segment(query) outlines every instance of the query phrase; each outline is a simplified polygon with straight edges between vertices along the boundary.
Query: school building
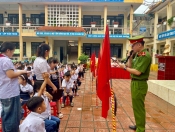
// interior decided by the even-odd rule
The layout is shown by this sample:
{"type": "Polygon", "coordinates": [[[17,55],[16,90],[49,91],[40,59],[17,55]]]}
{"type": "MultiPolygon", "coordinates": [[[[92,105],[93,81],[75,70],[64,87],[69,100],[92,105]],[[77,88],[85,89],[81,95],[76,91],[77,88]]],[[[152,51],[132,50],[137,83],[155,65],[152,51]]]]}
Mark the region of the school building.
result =
{"type": "MultiPolygon", "coordinates": [[[[150,29],[149,31],[150,37],[151,38],[147,39],[146,46],[149,50],[151,54],[153,59],[152,64],[153,68],[155,66],[154,70],[155,69],[156,71],[158,67],[157,66],[158,61],[156,57],[158,55],[162,55],[165,49],[165,44],[169,44],[170,46],[170,56],[175,56],[175,1],[173,0],[164,0],[152,6],[145,16],[149,16],[149,19],[145,20],[144,20],[145,26],[141,24],[138,26],[141,28],[145,27],[147,31],[148,30],[148,28],[150,29]]],[[[143,23],[143,20],[142,21],[143,23]]]]}
{"type": "Polygon", "coordinates": [[[133,23],[133,12],[142,4],[143,0],[0,0],[0,43],[6,41],[10,41],[16,43],[16,48],[15,55],[14,59],[23,60],[27,59],[37,54],[36,53],[37,48],[43,41],[51,46],[50,56],[54,56],[58,58],[61,62],[77,62],[77,57],[84,53],[90,56],[94,50],[97,56],[104,37],[105,29],[106,25],[109,25],[110,40],[111,50],[111,56],[115,56],[118,58],[125,58],[127,50],[130,48],[127,38],[132,35],[133,23]],[[85,31],[81,32],[74,32],[67,30],[60,31],[55,30],[53,31],[51,27],[69,28],[72,27],[72,30],[79,28],[81,28],[85,31]],[[39,28],[45,26],[45,30],[39,30],[39,28]]]}

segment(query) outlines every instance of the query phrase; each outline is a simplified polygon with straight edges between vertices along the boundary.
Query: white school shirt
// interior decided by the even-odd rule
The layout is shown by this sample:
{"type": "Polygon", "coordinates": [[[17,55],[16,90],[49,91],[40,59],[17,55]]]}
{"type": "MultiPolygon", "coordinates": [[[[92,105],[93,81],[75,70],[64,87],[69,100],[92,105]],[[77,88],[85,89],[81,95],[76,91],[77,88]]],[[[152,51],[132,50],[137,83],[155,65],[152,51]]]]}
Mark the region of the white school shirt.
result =
{"type": "Polygon", "coordinates": [[[71,80],[73,84],[75,80],[76,83],[78,77],[79,76],[75,74],[71,76],[71,80]]]}
{"type": "MultiPolygon", "coordinates": [[[[45,112],[41,113],[41,117],[45,120],[46,119],[50,119],[51,117],[51,109],[48,97],[44,96],[46,95],[41,95],[41,96],[44,100],[46,107],[46,108],[45,112]]],[[[34,96],[38,96],[38,92],[37,94],[36,92],[34,96]]]]}
{"type": "Polygon", "coordinates": [[[20,132],[46,132],[45,127],[45,123],[43,119],[42,117],[41,119],[41,114],[35,113],[36,112],[31,112],[24,120],[20,126],[19,125],[20,132]]]}
{"type": "Polygon", "coordinates": [[[64,74],[68,71],[68,70],[66,68],[63,70],[64,74]]]}
{"type": "Polygon", "coordinates": [[[15,73],[15,68],[13,64],[11,59],[8,57],[4,55],[4,57],[0,57],[0,99],[6,99],[11,98],[17,96],[21,95],[20,94],[18,79],[18,77],[10,79],[8,76],[7,78],[6,71],[10,70],[14,70],[15,73]]]}
{"type": "Polygon", "coordinates": [[[45,59],[41,57],[37,57],[34,62],[33,66],[34,70],[34,74],[36,75],[36,79],[39,80],[44,80],[42,74],[47,72],[48,74],[50,71],[50,67],[47,62],[46,59],[45,59]]]}
{"type": "Polygon", "coordinates": [[[78,67],[75,71],[75,75],[76,73],[78,76],[79,71],[78,67]]]}
{"type": "Polygon", "coordinates": [[[70,88],[73,88],[73,84],[71,80],[71,78],[68,82],[64,79],[62,82],[62,88],[66,88],[66,92],[70,93],[68,92],[70,92],[70,88]]]}
{"type": "Polygon", "coordinates": [[[21,91],[27,93],[25,92],[33,93],[33,87],[29,84],[28,83],[24,86],[20,84],[20,89],[21,91]]]}

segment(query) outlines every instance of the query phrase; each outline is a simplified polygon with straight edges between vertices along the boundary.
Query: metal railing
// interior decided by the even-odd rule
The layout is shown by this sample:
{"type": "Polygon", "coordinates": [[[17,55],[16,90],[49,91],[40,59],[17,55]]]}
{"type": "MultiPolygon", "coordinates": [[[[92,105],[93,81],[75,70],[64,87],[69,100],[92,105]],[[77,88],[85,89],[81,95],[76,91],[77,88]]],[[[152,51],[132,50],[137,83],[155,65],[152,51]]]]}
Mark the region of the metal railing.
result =
{"type": "Polygon", "coordinates": [[[159,24],[161,25],[157,26],[157,32],[159,35],[159,33],[167,31],[167,25],[159,24]]]}
{"type": "MultiPolygon", "coordinates": [[[[83,25],[82,28],[84,28],[86,34],[104,34],[104,26],[102,25],[94,27],[92,27],[89,25],[90,26],[83,25]]],[[[129,28],[125,28],[121,26],[117,27],[115,27],[111,26],[110,28],[109,26],[109,34],[128,34],[129,32],[129,28]]]]}
{"type": "MultiPolygon", "coordinates": [[[[0,25],[0,32],[19,32],[19,25],[12,25],[8,26],[4,25],[0,25]]],[[[26,26],[27,25],[23,26],[22,27],[23,32],[34,32],[40,27],[44,25],[36,25],[26,26]]]]}

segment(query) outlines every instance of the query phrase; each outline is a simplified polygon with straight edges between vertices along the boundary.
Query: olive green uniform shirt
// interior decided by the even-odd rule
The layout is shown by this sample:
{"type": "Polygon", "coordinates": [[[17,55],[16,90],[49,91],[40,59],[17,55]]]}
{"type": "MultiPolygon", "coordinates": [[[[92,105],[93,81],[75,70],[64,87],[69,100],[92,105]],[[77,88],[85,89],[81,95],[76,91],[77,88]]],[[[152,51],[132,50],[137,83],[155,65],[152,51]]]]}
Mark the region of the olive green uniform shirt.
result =
{"type": "Polygon", "coordinates": [[[137,79],[140,80],[147,80],[149,76],[151,63],[152,59],[149,53],[146,49],[142,50],[140,53],[144,53],[142,52],[146,53],[143,55],[139,55],[138,57],[139,52],[137,55],[136,53],[136,55],[132,62],[132,68],[137,70],[141,72],[141,75],[137,76],[138,75],[131,74],[131,78],[137,79]]]}

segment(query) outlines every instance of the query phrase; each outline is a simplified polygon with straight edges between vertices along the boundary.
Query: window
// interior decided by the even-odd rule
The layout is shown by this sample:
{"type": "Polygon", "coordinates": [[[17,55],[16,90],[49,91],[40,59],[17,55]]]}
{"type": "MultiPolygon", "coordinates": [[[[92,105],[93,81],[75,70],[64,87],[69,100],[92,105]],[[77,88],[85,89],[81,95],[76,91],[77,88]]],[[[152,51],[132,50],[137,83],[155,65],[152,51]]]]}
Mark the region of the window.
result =
{"type": "MultiPolygon", "coordinates": [[[[13,24],[19,24],[19,14],[8,14],[8,21],[12,22],[10,23],[13,24]]],[[[23,15],[23,25],[25,22],[25,16],[27,15],[23,14],[22,17],[23,15]]]]}
{"type": "Polygon", "coordinates": [[[45,23],[45,14],[31,14],[31,23],[35,25],[44,25],[45,23]]]}
{"type": "Polygon", "coordinates": [[[93,52],[97,53],[96,54],[96,57],[98,57],[99,52],[100,48],[100,44],[98,43],[84,43],[83,46],[83,53],[84,53],[90,57],[93,52]]]}
{"type": "Polygon", "coordinates": [[[76,5],[48,5],[48,25],[51,26],[73,26],[71,27],[76,26],[74,27],[78,26],[79,13],[78,6],[76,5]]]}
{"type": "Polygon", "coordinates": [[[37,50],[39,46],[42,42],[31,42],[31,54],[32,56],[36,56],[37,50]]]}
{"type": "Polygon", "coordinates": [[[111,44],[110,49],[111,47],[111,57],[115,57],[114,56],[118,58],[122,58],[123,46],[122,44],[111,44]]]}
{"type": "Polygon", "coordinates": [[[0,14],[0,24],[3,24],[3,14],[0,14]]]}
{"type": "Polygon", "coordinates": [[[113,22],[119,22],[119,26],[123,26],[124,24],[124,17],[121,13],[121,15],[115,16],[107,16],[107,23],[112,26],[113,24],[113,22]]]}
{"type": "Polygon", "coordinates": [[[102,24],[101,20],[101,16],[99,15],[92,15],[94,16],[90,15],[84,15],[83,18],[83,26],[86,27],[90,27],[91,26],[91,22],[96,22],[96,25],[99,26],[102,24]]]}
{"type": "MultiPolygon", "coordinates": [[[[26,56],[26,42],[23,42],[23,56],[26,56]]],[[[15,44],[16,48],[16,49],[20,49],[20,47],[19,42],[11,42],[15,44]]],[[[20,55],[18,55],[18,54],[14,54],[15,57],[20,55]]]]}

